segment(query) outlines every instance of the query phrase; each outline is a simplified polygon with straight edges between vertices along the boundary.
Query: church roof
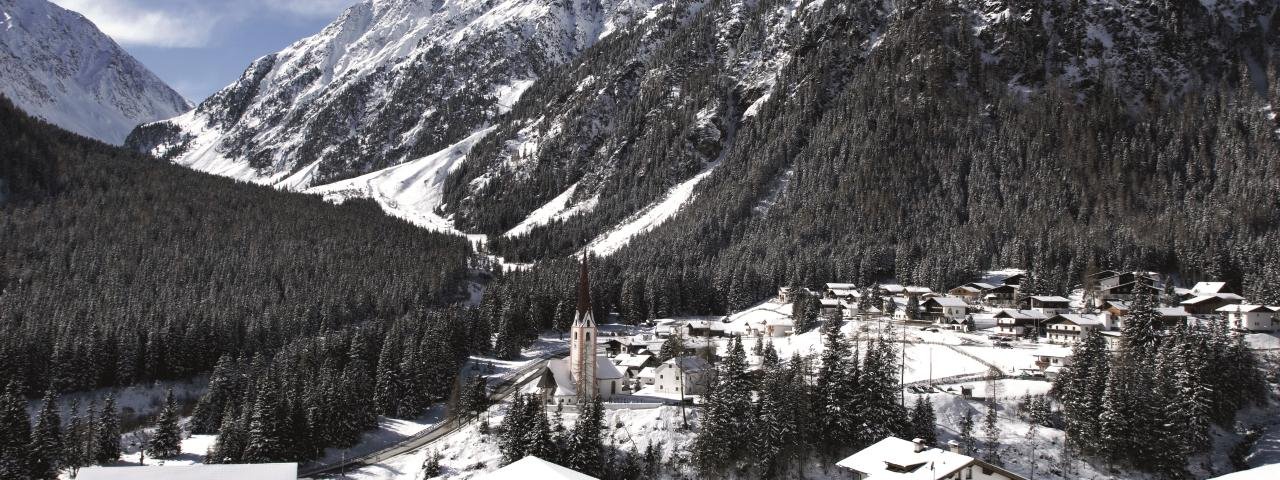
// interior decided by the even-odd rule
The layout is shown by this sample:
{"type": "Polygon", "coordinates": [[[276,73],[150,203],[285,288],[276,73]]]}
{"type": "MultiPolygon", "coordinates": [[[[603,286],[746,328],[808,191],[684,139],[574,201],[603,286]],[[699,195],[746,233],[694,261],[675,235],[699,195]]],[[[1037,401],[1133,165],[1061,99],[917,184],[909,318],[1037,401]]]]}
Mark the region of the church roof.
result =
{"type": "Polygon", "coordinates": [[[623,377],[623,375],[610,360],[608,357],[601,355],[596,355],[596,379],[618,379],[623,377]]]}

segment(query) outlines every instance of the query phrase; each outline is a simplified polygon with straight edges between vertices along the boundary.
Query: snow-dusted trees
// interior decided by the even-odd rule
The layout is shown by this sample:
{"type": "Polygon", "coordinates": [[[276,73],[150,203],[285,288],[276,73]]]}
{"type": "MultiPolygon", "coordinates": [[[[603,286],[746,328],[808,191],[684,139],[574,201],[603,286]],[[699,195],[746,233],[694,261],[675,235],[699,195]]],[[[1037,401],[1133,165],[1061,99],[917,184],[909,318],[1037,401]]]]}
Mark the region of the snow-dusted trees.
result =
{"type": "Polygon", "coordinates": [[[1072,448],[1087,455],[1102,457],[1112,463],[1132,466],[1173,476],[1184,474],[1186,459],[1210,448],[1209,429],[1211,424],[1230,425],[1238,409],[1265,397],[1265,387],[1254,354],[1220,322],[1179,326],[1163,334],[1156,330],[1157,318],[1149,300],[1140,298],[1125,325],[1120,349],[1113,355],[1108,354],[1101,336],[1093,333],[1075,348],[1073,366],[1056,380],[1053,393],[1061,402],[1065,426],[1072,448]]]}
{"type": "Polygon", "coordinates": [[[910,422],[910,428],[909,432],[911,437],[923,439],[927,445],[937,445],[936,418],[933,405],[930,397],[923,395],[917,397],[916,401],[912,408],[910,422]]]}
{"type": "Polygon", "coordinates": [[[15,381],[11,381],[0,396],[0,478],[29,478],[32,473],[32,461],[33,453],[30,449],[31,427],[21,386],[15,381]]]}
{"type": "Polygon", "coordinates": [[[31,469],[32,477],[39,479],[50,479],[57,478],[59,471],[64,464],[63,456],[64,446],[61,424],[62,420],[57,402],[58,398],[55,392],[46,392],[32,431],[32,437],[30,445],[32,457],[31,469]]]}
{"type": "Polygon", "coordinates": [[[813,387],[812,420],[816,422],[814,430],[814,439],[819,457],[824,460],[831,460],[861,439],[866,421],[858,352],[851,347],[849,341],[841,332],[839,324],[830,326],[824,330],[824,343],[813,387]]]}
{"type": "Polygon", "coordinates": [[[752,397],[755,386],[747,371],[746,355],[739,336],[731,340],[729,354],[720,364],[704,399],[699,433],[693,448],[694,460],[702,471],[725,471],[747,456],[756,432],[756,422],[752,397]]]}
{"type": "Polygon", "coordinates": [[[121,435],[119,414],[114,395],[108,395],[105,400],[92,430],[92,459],[99,464],[105,464],[117,461],[121,454],[120,435],[121,435]]]}
{"type": "Polygon", "coordinates": [[[151,436],[149,445],[144,446],[152,457],[160,459],[171,459],[177,457],[181,452],[181,430],[179,424],[179,410],[172,389],[168,389],[163,409],[156,421],[154,431],[151,436]]]}

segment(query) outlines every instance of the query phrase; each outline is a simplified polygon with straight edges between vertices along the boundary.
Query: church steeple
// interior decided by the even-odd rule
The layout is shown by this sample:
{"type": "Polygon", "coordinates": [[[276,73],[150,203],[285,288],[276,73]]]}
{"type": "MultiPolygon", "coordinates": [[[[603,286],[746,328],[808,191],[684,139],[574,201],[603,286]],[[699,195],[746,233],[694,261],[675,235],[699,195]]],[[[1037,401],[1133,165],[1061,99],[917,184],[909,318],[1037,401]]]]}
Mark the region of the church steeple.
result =
{"type": "Polygon", "coordinates": [[[597,328],[593,317],[590,296],[588,257],[584,254],[581,261],[578,285],[577,311],[571,328],[570,363],[570,373],[579,396],[585,399],[597,395],[597,354],[597,328]]]}
{"type": "Polygon", "coordinates": [[[580,272],[577,293],[577,305],[574,323],[574,327],[581,326],[595,326],[591,305],[589,275],[588,257],[584,253],[580,263],[580,272]]]}

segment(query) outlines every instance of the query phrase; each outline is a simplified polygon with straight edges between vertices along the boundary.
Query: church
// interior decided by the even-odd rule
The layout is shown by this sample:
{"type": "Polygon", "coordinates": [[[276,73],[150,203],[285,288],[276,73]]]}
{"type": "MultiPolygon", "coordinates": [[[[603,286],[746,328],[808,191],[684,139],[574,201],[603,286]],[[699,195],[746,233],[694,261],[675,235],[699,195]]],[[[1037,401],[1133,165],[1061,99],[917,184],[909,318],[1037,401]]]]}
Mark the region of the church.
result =
{"type": "Polygon", "coordinates": [[[569,357],[549,360],[538,383],[543,401],[548,404],[562,403],[572,405],[591,400],[598,395],[603,401],[621,393],[623,375],[606,356],[597,354],[598,333],[591,306],[588,264],[584,255],[580,268],[577,297],[577,308],[571,329],[570,352],[569,357]]]}

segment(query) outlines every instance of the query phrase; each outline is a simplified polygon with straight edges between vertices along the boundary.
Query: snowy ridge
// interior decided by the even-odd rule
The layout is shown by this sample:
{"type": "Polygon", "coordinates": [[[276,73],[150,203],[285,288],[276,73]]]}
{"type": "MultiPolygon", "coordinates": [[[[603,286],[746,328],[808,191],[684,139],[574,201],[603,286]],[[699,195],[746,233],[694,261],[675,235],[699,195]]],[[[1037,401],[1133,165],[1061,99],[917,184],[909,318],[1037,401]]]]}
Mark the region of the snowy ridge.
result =
{"type": "Polygon", "coordinates": [[[714,171],[717,164],[713,164],[700,173],[672,188],[663,199],[638,212],[619,225],[595,238],[584,248],[599,256],[608,256],[625,246],[634,237],[654,229],[676,215],[685,204],[694,198],[695,188],[714,171]]]}
{"type": "MultiPolygon", "coordinates": [[[[390,168],[354,178],[305,190],[306,193],[320,194],[330,201],[340,202],[350,198],[369,198],[378,202],[387,213],[428,229],[458,233],[449,220],[435,213],[441,202],[443,182],[451,171],[461,164],[472,146],[491,131],[490,127],[476,132],[459,142],[431,155],[390,168]]],[[[299,171],[303,172],[313,169],[310,167],[299,171]]]]}
{"type": "Polygon", "coordinates": [[[140,124],[174,116],[190,108],[189,102],[158,78],[84,17],[43,0],[0,0],[0,88],[0,92],[28,113],[79,134],[117,145],[122,144],[130,131],[140,124]]]}
{"type": "Polygon", "coordinates": [[[131,136],[128,145],[195,169],[296,190],[390,167],[447,147],[511,109],[528,87],[550,69],[567,63],[606,34],[606,25],[621,25],[641,16],[656,0],[503,0],[488,2],[465,0],[365,0],[349,8],[317,34],[252,63],[241,78],[205,101],[191,114],[140,127],[131,136]]]}
{"type": "Polygon", "coordinates": [[[521,223],[504,233],[503,236],[510,237],[518,236],[526,233],[535,227],[548,224],[552,221],[561,221],[583,212],[587,212],[594,208],[598,199],[598,195],[592,198],[573,205],[568,205],[569,200],[577,190],[579,183],[575,183],[563,192],[531,213],[521,223]]]}

